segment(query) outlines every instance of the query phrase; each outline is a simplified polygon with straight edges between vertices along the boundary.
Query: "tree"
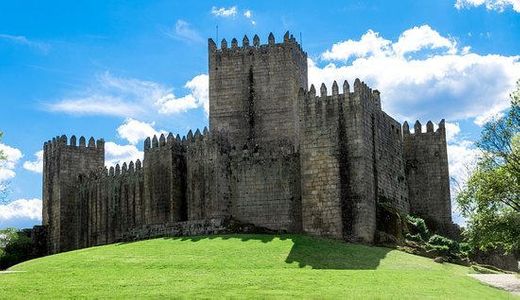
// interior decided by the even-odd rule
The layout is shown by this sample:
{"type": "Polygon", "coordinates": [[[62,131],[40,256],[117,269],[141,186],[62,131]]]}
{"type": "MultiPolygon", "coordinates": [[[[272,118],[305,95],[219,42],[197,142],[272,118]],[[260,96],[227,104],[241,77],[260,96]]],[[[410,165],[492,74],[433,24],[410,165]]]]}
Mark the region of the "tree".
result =
{"type": "Polygon", "coordinates": [[[481,151],[476,167],[469,179],[457,197],[457,201],[464,217],[467,219],[467,227],[464,233],[470,244],[483,250],[489,248],[502,247],[509,252],[520,253],[520,79],[516,90],[511,96],[511,107],[504,116],[491,121],[484,125],[480,140],[475,144],[481,151]]]}

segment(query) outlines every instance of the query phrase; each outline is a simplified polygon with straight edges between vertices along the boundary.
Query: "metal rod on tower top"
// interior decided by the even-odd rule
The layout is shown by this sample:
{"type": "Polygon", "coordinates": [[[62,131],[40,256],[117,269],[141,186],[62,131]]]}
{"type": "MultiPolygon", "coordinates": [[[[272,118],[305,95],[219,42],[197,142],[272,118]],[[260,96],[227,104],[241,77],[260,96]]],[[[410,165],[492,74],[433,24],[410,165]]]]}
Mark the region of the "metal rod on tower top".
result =
{"type": "Polygon", "coordinates": [[[218,43],[218,25],[216,25],[216,43],[218,43]]]}
{"type": "Polygon", "coordinates": [[[302,38],[302,34],[300,31],[300,44],[303,48],[302,38]]]}

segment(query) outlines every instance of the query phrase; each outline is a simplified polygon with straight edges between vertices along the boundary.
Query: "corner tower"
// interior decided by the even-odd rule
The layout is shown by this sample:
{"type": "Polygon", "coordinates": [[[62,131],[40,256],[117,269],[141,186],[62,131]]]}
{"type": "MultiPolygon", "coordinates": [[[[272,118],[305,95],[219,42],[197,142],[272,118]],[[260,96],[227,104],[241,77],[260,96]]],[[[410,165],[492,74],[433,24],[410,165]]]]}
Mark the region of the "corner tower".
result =
{"type": "Polygon", "coordinates": [[[67,137],[63,135],[45,143],[44,148],[43,173],[43,225],[47,226],[48,234],[48,249],[49,253],[61,252],[80,248],[82,244],[82,234],[87,226],[86,213],[87,205],[80,201],[77,187],[81,177],[104,167],[104,143],[102,139],[96,141],[91,137],[87,145],[85,137],[81,137],[77,146],[75,136],[70,137],[70,144],[67,143],[67,137]]]}
{"type": "Polygon", "coordinates": [[[240,48],[236,39],[232,40],[229,48],[226,39],[222,40],[219,50],[214,41],[209,38],[209,119],[210,129],[219,131],[223,129],[229,131],[230,143],[240,147],[246,144],[263,144],[277,140],[287,140],[296,146],[298,142],[299,131],[298,102],[298,92],[300,88],[307,89],[307,55],[302,49],[294,37],[287,32],[282,43],[276,43],[272,32],[268,38],[268,43],[260,45],[260,38],[256,34],[251,45],[247,36],[244,37],[240,48]]]}
{"type": "Polygon", "coordinates": [[[410,133],[409,125],[406,121],[403,125],[403,135],[404,155],[406,166],[406,175],[408,180],[410,208],[411,213],[419,216],[425,219],[431,227],[445,234],[449,234],[452,225],[450,191],[445,121],[441,120],[436,131],[433,124],[430,120],[426,126],[426,132],[423,132],[421,123],[417,121],[414,126],[414,132],[410,133]]]}

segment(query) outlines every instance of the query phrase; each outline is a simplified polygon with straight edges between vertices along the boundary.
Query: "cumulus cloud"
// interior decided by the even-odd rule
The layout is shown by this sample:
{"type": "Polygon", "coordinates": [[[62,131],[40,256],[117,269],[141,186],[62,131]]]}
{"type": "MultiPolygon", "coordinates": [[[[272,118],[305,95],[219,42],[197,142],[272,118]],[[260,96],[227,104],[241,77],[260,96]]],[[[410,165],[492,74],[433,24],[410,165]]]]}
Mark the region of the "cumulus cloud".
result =
{"type": "Polygon", "coordinates": [[[29,227],[41,223],[42,213],[42,200],[35,198],[31,199],[19,199],[11,202],[7,204],[0,205],[0,228],[13,227],[29,227]]]}
{"type": "Polygon", "coordinates": [[[105,142],[105,163],[107,167],[113,166],[124,163],[124,162],[128,163],[133,160],[134,162],[138,159],[142,161],[143,160],[144,152],[138,150],[135,145],[120,145],[113,142],[105,142]]]}
{"type": "Polygon", "coordinates": [[[170,33],[167,33],[168,36],[185,41],[195,43],[202,43],[205,41],[204,40],[201,36],[196,30],[192,28],[191,24],[183,20],[177,20],[174,31],[170,33]]]}
{"type": "Polygon", "coordinates": [[[474,7],[485,6],[487,10],[493,10],[503,12],[506,8],[511,7],[515,12],[520,12],[520,0],[457,0],[454,6],[458,9],[470,8],[474,7]]]}
{"type": "Polygon", "coordinates": [[[23,164],[23,168],[29,171],[37,173],[42,173],[43,169],[43,150],[40,150],[34,154],[35,158],[35,160],[31,161],[25,161],[23,164]]]}
{"type": "Polygon", "coordinates": [[[48,52],[50,48],[50,45],[46,43],[39,42],[31,40],[24,36],[16,35],[4,34],[0,34],[0,40],[2,40],[21,45],[33,48],[38,50],[44,53],[48,52]]]}
{"type": "Polygon", "coordinates": [[[159,83],[131,78],[116,77],[108,72],[97,76],[95,82],[91,87],[77,92],[72,96],[64,98],[57,102],[47,104],[47,108],[52,111],[81,115],[104,115],[135,118],[139,118],[152,116],[157,112],[164,114],[174,114],[189,111],[187,110],[203,107],[207,110],[207,102],[208,76],[204,74],[198,75],[184,85],[191,93],[178,99],[173,92],[173,88],[167,87],[159,83]]]}
{"type": "Polygon", "coordinates": [[[238,10],[236,6],[232,6],[227,8],[223,7],[218,8],[218,7],[213,6],[211,10],[211,14],[218,17],[233,17],[237,15],[238,10]]]}
{"type": "Polygon", "coordinates": [[[483,55],[472,53],[469,47],[459,47],[453,39],[442,35],[427,25],[406,29],[395,42],[384,38],[371,29],[358,40],[349,40],[335,44],[321,55],[319,60],[309,59],[309,82],[318,86],[324,81],[329,87],[334,80],[341,81],[347,79],[352,83],[356,76],[382,92],[382,101],[386,111],[402,120],[427,119],[439,120],[443,118],[450,120],[474,118],[476,123],[480,125],[508,107],[509,103],[508,93],[514,89],[516,80],[520,77],[520,56],[507,56],[491,54],[483,55]]]}
{"type": "Polygon", "coordinates": [[[155,123],[153,122],[149,123],[140,121],[130,118],[127,118],[124,123],[117,128],[117,132],[120,137],[127,140],[130,144],[134,145],[143,140],[154,135],[159,135],[162,133],[166,133],[166,131],[158,131],[154,129],[155,123]]]}
{"type": "Polygon", "coordinates": [[[0,160],[0,184],[15,177],[16,174],[14,170],[19,160],[23,157],[22,153],[19,149],[0,143],[0,151],[6,156],[6,160],[0,160]]]}

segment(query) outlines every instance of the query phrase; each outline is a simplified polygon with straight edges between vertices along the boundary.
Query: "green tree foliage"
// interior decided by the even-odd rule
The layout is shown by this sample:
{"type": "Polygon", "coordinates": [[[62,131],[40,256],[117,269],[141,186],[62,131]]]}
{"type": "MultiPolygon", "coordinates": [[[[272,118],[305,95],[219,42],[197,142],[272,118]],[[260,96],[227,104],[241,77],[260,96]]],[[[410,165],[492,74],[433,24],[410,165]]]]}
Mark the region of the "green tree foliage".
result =
{"type": "Polygon", "coordinates": [[[17,230],[13,228],[9,228],[4,230],[0,230],[0,270],[5,269],[11,266],[21,262],[29,259],[33,257],[32,254],[33,247],[31,238],[25,233],[17,230]]]}
{"type": "Polygon", "coordinates": [[[484,126],[480,139],[476,144],[481,151],[475,170],[457,197],[457,201],[464,217],[467,219],[467,227],[464,233],[470,245],[482,249],[498,247],[502,247],[509,252],[520,253],[520,81],[517,81],[517,89],[511,96],[511,107],[505,116],[489,122],[484,126]]]}

